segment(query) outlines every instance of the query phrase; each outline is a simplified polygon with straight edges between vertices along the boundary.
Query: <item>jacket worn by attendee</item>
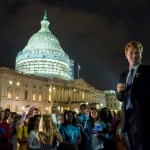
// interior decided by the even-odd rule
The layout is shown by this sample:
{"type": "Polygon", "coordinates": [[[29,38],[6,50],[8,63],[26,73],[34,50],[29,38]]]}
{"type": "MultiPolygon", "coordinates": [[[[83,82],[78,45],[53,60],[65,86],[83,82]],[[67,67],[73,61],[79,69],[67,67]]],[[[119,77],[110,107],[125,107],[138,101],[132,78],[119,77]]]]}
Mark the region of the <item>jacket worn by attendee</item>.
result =
{"type": "MultiPolygon", "coordinates": [[[[149,119],[150,105],[149,106],[150,98],[150,66],[148,65],[146,65],[140,64],[138,69],[134,77],[132,85],[131,98],[133,112],[135,116],[137,127],[141,137],[145,146],[146,144],[149,148],[149,144],[147,142],[149,138],[150,132],[150,123],[149,119]]],[[[124,115],[126,115],[125,111],[126,97],[125,90],[124,92],[120,92],[116,94],[118,100],[122,102],[122,111],[123,131],[127,131],[126,122],[128,120],[125,120],[126,116],[124,115]]],[[[121,74],[119,82],[122,83],[126,84],[126,80],[129,70],[127,70],[121,74]]]]}

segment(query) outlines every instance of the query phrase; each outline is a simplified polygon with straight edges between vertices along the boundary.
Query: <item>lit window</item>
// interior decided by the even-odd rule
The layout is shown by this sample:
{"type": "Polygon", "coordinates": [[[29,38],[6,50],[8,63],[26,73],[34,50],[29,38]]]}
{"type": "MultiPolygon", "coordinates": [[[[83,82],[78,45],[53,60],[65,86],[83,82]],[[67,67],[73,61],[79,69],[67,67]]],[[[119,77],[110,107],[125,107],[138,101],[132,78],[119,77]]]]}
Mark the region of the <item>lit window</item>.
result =
{"type": "Polygon", "coordinates": [[[51,95],[49,95],[49,100],[47,101],[51,102],[51,95]]]}
{"type": "Polygon", "coordinates": [[[33,101],[35,101],[35,94],[33,94],[33,101]]]}
{"type": "Polygon", "coordinates": [[[14,83],[10,80],[9,79],[9,84],[13,85],[11,84],[14,83]]]}
{"type": "Polygon", "coordinates": [[[12,96],[11,92],[8,92],[8,99],[11,99],[12,97],[12,96]]]}
{"type": "Polygon", "coordinates": [[[83,92],[82,94],[82,100],[83,100],[85,95],[84,94],[83,92]]]}
{"type": "Polygon", "coordinates": [[[41,93],[39,96],[39,101],[41,101],[41,93]]]}
{"type": "Polygon", "coordinates": [[[16,85],[19,86],[20,86],[20,82],[17,82],[16,85]]]}

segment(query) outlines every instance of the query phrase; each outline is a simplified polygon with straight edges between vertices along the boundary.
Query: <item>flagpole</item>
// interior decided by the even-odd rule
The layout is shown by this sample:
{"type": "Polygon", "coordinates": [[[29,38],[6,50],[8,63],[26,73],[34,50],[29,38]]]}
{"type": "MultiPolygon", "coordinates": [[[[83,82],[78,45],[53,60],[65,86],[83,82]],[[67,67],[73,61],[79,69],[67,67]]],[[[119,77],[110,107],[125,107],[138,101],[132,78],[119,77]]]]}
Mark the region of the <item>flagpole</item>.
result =
{"type": "Polygon", "coordinates": [[[80,68],[81,68],[79,64],[78,64],[77,68],[78,66],[78,80],[79,78],[79,74],[80,68]]]}
{"type": "Polygon", "coordinates": [[[78,68],[78,80],[79,78],[79,66],[78,68]]]}

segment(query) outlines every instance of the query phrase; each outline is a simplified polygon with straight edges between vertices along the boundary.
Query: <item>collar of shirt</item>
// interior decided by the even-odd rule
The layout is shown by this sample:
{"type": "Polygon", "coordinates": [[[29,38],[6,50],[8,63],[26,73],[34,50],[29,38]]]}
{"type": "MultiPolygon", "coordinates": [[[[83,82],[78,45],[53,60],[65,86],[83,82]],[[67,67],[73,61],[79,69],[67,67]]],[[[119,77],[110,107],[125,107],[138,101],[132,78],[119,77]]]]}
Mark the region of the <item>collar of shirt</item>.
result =
{"type": "MultiPolygon", "coordinates": [[[[138,68],[141,63],[140,63],[138,64],[132,68],[130,67],[129,66],[129,72],[130,72],[131,69],[134,69],[133,75],[133,79],[132,77],[133,80],[138,68]]],[[[126,83],[127,85],[128,76],[129,78],[129,74],[128,72],[128,75],[126,79],[126,83]]]]}
{"type": "Polygon", "coordinates": [[[141,63],[138,64],[132,68],[130,67],[129,66],[129,70],[132,69],[134,69],[133,77],[133,79],[137,71],[139,66],[141,63]]]}

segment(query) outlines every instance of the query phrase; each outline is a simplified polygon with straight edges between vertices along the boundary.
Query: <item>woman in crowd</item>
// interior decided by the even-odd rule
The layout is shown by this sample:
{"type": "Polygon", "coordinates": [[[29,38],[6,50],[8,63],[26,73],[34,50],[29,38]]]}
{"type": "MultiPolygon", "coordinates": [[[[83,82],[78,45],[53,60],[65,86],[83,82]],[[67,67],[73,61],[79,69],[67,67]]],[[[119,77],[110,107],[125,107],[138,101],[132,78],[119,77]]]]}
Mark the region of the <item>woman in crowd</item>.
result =
{"type": "Polygon", "coordinates": [[[112,113],[111,115],[111,111],[108,107],[104,107],[100,110],[99,115],[101,119],[106,125],[107,131],[108,131],[107,136],[108,137],[104,139],[104,144],[105,150],[111,150],[109,149],[113,150],[116,150],[116,144],[113,138],[114,134],[113,136],[114,131],[114,127],[113,123],[114,124],[112,120],[113,120],[112,113]]]}
{"type": "Polygon", "coordinates": [[[61,145],[60,143],[60,148],[58,149],[65,150],[78,150],[78,146],[81,141],[81,137],[80,130],[76,123],[75,116],[74,118],[74,113],[71,111],[65,111],[64,116],[64,122],[65,123],[61,124],[60,131],[61,134],[63,139],[63,143],[61,145]]]}
{"type": "Polygon", "coordinates": [[[123,134],[122,129],[122,123],[121,119],[122,115],[122,111],[121,110],[117,112],[117,117],[116,122],[114,128],[114,139],[116,142],[116,150],[130,150],[130,148],[127,134],[125,131],[123,134]]]}
{"type": "Polygon", "coordinates": [[[23,125],[19,126],[18,132],[17,135],[17,150],[27,150],[27,144],[28,130],[28,125],[30,118],[30,116],[28,115],[26,115],[23,121],[23,125]]]}
{"type": "Polygon", "coordinates": [[[51,115],[45,115],[41,118],[40,125],[38,135],[41,147],[41,150],[53,150],[57,149],[57,140],[60,144],[62,141],[62,137],[60,133],[57,129],[57,124],[53,122],[52,117],[51,115]]]}
{"type": "Polygon", "coordinates": [[[89,119],[86,123],[86,125],[84,131],[86,135],[87,140],[86,147],[87,150],[103,150],[104,148],[103,139],[106,138],[105,135],[107,133],[102,132],[106,129],[106,124],[102,121],[101,120],[99,116],[98,111],[97,112],[96,108],[91,108],[89,115],[89,119]]]}
{"type": "Polygon", "coordinates": [[[21,115],[18,114],[14,116],[12,123],[12,128],[11,132],[12,130],[11,135],[11,140],[13,144],[13,150],[17,150],[17,134],[18,130],[21,125],[21,115]]]}
{"type": "Polygon", "coordinates": [[[4,112],[2,107],[0,107],[0,149],[5,150],[7,149],[12,150],[13,146],[11,143],[10,138],[10,128],[7,122],[3,121],[4,116],[4,112]]]}
{"type": "Polygon", "coordinates": [[[35,116],[30,118],[29,127],[28,125],[28,130],[29,136],[28,134],[27,142],[28,150],[40,150],[40,145],[38,136],[39,126],[40,121],[41,117],[40,115],[35,115],[35,116]]]}

